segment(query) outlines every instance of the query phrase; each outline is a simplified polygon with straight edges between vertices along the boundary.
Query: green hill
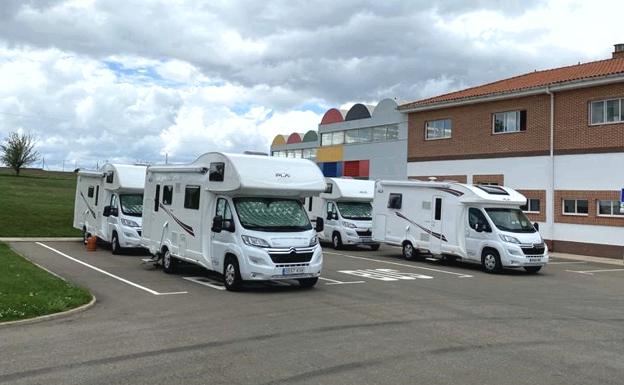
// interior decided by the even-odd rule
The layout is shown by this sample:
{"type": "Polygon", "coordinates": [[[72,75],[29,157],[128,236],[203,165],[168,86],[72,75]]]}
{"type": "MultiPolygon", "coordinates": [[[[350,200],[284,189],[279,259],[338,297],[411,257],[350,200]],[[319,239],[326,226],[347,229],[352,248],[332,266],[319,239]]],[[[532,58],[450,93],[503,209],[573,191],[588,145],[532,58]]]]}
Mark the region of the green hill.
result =
{"type": "Polygon", "coordinates": [[[44,171],[39,169],[25,169],[20,172],[20,176],[15,176],[13,171],[5,168],[0,168],[0,237],[63,236],[80,236],[80,232],[72,228],[74,199],[76,183],[76,174],[69,172],[44,171]]]}

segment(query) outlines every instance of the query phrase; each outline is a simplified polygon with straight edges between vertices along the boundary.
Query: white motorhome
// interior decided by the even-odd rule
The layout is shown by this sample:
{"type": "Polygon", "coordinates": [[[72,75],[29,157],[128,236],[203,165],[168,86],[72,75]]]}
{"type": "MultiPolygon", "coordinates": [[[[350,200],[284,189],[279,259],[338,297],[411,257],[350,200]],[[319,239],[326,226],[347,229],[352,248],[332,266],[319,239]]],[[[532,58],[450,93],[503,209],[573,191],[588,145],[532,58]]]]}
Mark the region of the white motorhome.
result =
{"type": "Polygon", "coordinates": [[[422,250],[435,255],[480,263],[486,272],[497,272],[503,267],[521,267],[534,274],[549,262],[548,250],[535,225],[531,223],[519,207],[527,202],[523,195],[508,187],[485,185],[470,185],[451,182],[377,181],[373,206],[373,240],[402,247],[404,257],[412,259],[422,250]]]}
{"type": "Polygon", "coordinates": [[[123,248],[136,248],[140,246],[142,219],[143,190],[146,167],[142,166],[114,164],[106,164],[98,171],[79,170],[77,180],[75,199],[73,227],[82,231],[84,242],[89,236],[93,235],[106,242],[110,243],[113,254],[119,254],[123,248]]]}
{"type": "Polygon", "coordinates": [[[178,261],[186,261],[223,274],[225,286],[228,290],[238,290],[244,281],[297,279],[304,288],[315,285],[321,272],[323,257],[315,230],[322,230],[323,220],[314,229],[302,205],[303,198],[321,193],[325,188],[324,178],[318,167],[308,160],[237,154],[207,153],[188,165],[150,166],[146,172],[142,243],[157,259],[161,259],[166,273],[174,272],[178,261]]]}
{"type": "Polygon", "coordinates": [[[372,203],[374,195],[375,181],[340,178],[326,178],[326,190],[317,197],[306,197],[305,207],[313,223],[319,218],[324,218],[324,231],[319,234],[321,241],[331,242],[335,249],[339,249],[344,245],[367,245],[373,250],[379,249],[379,243],[372,240],[372,203]]]}

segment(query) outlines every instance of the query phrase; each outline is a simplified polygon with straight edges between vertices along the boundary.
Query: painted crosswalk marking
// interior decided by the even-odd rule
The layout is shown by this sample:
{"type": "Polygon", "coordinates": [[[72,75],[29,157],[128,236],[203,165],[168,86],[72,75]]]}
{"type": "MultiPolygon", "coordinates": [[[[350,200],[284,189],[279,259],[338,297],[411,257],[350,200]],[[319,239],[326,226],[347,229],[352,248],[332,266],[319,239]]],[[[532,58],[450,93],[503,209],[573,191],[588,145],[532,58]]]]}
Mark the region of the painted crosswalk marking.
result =
{"type": "Polygon", "coordinates": [[[337,271],[341,273],[383,281],[389,282],[392,281],[406,280],[425,279],[431,279],[434,277],[425,275],[413,273],[407,273],[392,269],[363,269],[361,270],[343,270],[337,271]]]}

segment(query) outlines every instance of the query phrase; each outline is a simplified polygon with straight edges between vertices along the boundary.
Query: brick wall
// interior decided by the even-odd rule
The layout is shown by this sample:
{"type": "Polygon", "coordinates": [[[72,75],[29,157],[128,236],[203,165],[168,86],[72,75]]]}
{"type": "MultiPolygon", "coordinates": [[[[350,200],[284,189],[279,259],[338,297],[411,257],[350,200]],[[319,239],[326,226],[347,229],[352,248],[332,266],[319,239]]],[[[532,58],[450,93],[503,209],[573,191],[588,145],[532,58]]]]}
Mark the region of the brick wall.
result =
{"type": "Polygon", "coordinates": [[[496,184],[502,186],[504,186],[504,175],[502,174],[490,174],[488,175],[485,174],[481,175],[473,175],[472,179],[472,183],[475,184],[496,184]]]}
{"type": "Polygon", "coordinates": [[[589,118],[589,102],[613,98],[624,98],[624,83],[580,89],[558,93],[555,96],[554,150],[556,154],[624,151],[624,124],[620,123],[599,125],[590,125],[589,118]]]}
{"type": "Polygon", "coordinates": [[[481,158],[504,156],[519,156],[544,155],[549,153],[550,109],[549,96],[545,94],[534,96],[455,107],[423,112],[410,113],[408,117],[408,161],[481,158]],[[527,124],[526,131],[512,133],[494,134],[492,124],[492,113],[526,109],[527,113],[527,124]],[[452,119],[452,137],[448,139],[425,140],[425,121],[448,118],[452,119]]]}
{"type": "Polygon", "coordinates": [[[534,222],[546,222],[546,190],[516,190],[524,195],[528,199],[536,199],[540,200],[540,213],[526,213],[527,217],[534,222]]]}
{"type": "Polygon", "coordinates": [[[581,190],[555,190],[555,197],[554,208],[555,222],[590,225],[615,226],[624,227],[624,216],[618,217],[610,217],[598,216],[597,205],[597,200],[619,200],[620,196],[620,191],[603,191],[581,190]],[[588,202],[588,215],[563,215],[563,199],[586,199],[588,202]]]}
{"type": "Polygon", "coordinates": [[[414,180],[429,181],[431,177],[435,177],[437,182],[438,181],[445,181],[450,180],[455,181],[461,183],[467,183],[467,175],[431,175],[427,176],[409,176],[409,179],[414,180]]]}

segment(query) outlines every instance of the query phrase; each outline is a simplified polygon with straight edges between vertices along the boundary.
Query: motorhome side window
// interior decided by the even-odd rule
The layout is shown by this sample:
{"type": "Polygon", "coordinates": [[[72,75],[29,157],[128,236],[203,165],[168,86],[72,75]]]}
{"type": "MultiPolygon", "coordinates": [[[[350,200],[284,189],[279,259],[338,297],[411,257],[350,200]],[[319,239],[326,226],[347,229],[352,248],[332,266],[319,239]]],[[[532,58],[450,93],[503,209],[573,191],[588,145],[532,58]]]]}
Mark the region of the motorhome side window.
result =
{"type": "Polygon", "coordinates": [[[209,175],[209,181],[218,181],[220,182],[224,180],[224,168],[225,164],[222,162],[213,162],[210,164],[209,175]]]}
{"type": "Polygon", "coordinates": [[[114,193],[111,197],[110,203],[110,207],[113,208],[117,208],[117,197],[114,193]]]}
{"type": "Polygon", "coordinates": [[[331,194],[333,189],[333,185],[332,183],[328,183],[327,182],[326,187],[324,192],[328,194],[331,194]]]}
{"type": "Polygon", "coordinates": [[[386,207],[393,209],[401,209],[402,205],[402,194],[394,193],[390,193],[392,194],[389,194],[388,206],[386,207]]]}
{"type": "Polygon", "coordinates": [[[469,211],[468,216],[469,224],[470,228],[475,229],[477,224],[482,225],[485,229],[486,231],[490,231],[490,227],[485,216],[482,211],[476,208],[470,208],[469,211]]]}
{"type": "Polygon", "coordinates": [[[115,172],[111,171],[107,173],[106,178],[106,183],[113,183],[114,177],[114,173],[115,172]]]}
{"type": "Polygon", "coordinates": [[[187,185],[185,189],[184,208],[191,209],[199,209],[200,197],[200,186],[192,185],[187,185]]]}
{"type": "Polygon", "coordinates": [[[157,212],[159,207],[160,195],[160,185],[156,185],[155,195],[154,200],[154,212],[157,212]]]}
{"type": "Polygon", "coordinates": [[[162,203],[165,205],[171,205],[172,203],[173,190],[173,186],[171,185],[165,185],[163,188],[163,194],[162,203]]]}
{"type": "Polygon", "coordinates": [[[88,189],[88,197],[91,198],[94,196],[94,186],[89,186],[88,189]]]}
{"type": "Polygon", "coordinates": [[[94,203],[96,207],[98,205],[99,195],[99,186],[100,185],[96,186],[95,197],[95,203],[94,203]]]}
{"type": "Polygon", "coordinates": [[[442,202],[442,198],[435,198],[435,213],[434,220],[441,220],[442,202]]]}

